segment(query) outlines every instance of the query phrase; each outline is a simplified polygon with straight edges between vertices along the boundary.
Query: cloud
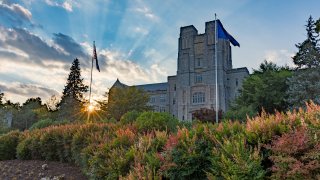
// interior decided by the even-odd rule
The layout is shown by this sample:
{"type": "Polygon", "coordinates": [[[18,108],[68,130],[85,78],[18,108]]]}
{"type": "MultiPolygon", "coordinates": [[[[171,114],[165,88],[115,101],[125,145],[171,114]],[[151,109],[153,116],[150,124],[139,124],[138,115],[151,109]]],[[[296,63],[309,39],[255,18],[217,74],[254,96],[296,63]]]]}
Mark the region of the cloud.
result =
{"type": "Polygon", "coordinates": [[[89,56],[85,53],[80,44],[77,43],[70,37],[61,33],[53,34],[53,43],[50,45],[44,40],[35,34],[33,34],[26,29],[16,28],[6,28],[0,26],[0,30],[2,33],[0,36],[0,57],[5,57],[9,58],[15,56],[17,61],[25,61],[30,63],[48,67],[44,62],[53,60],[56,61],[71,63],[70,62],[76,57],[85,59],[89,56]]]}
{"type": "Polygon", "coordinates": [[[64,9],[69,12],[72,12],[73,10],[73,3],[74,5],[73,1],[69,0],[61,2],[62,1],[56,0],[45,0],[46,4],[50,6],[60,7],[64,9]]]}
{"type": "Polygon", "coordinates": [[[59,46],[66,52],[70,55],[76,56],[79,57],[86,57],[87,55],[84,51],[84,50],[80,44],[79,44],[72,38],[71,37],[61,33],[55,33],[54,32],[53,37],[54,35],[53,40],[55,43],[55,44],[59,46]]]}
{"type": "Polygon", "coordinates": [[[140,3],[141,5],[138,7],[136,7],[132,10],[135,12],[142,15],[146,18],[152,21],[159,21],[160,18],[154,14],[150,8],[143,4],[142,5],[140,1],[140,3]]]}
{"type": "Polygon", "coordinates": [[[142,27],[135,27],[134,29],[133,27],[133,32],[134,32],[140,35],[145,35],[149,34],[149,31],[146,29],[142,27]]]}
{"type": "Polygon", "coordinates": [[[11,26],[15,27],[17,26],[19,27],[25,24],[30,25],[33,23],[31,21],[32,17],[32,13],[26,8],[20,5],[15,3],[11,4],[2,2],[0,2],[0,23],[10,27],[11,26]]]}
{"type": "MultiPolygon", "coordinates": [[[[64,85],[74,56],[82,56],[81,66],[82,74],[85,84],[89,84],[90,74],[90,67],[88,61],[83,61],[84,58],[90,59],[88,54],[92,53],[92,46],[87,42],[78,43],[71,37],[61,33],[54,33],[51,41],[43,39],[25,29],[15,28],[6,28],[0,26],[0,57],[2,65],[0,67],[0,88],[8,94],[9,99],[22,102],[26,99],[35,96],[39,96],[43,99],[47,98],[56,93],[62,91],[64,85]],[[40,87],[51,87],[46,89],[40,87]],[[6,76],[1,76],[2,73],[6,76]],[[48,92],[44,92],[48,89],[48,92]]],[[[101,97],[111,86],[117,78],[129,85],[166,81],[167,73],[158,63],[152,63],[143,66],[127,58],[127,53],[118,50],[106,49],[98,49],[98,56],[101,72],[94,71],[93,91],[94,97],[101,97]]],[[[151,51],[153,57],[155,52],[151,51]]]]}
{"type": "Polygon", "coordinates": [[[289,51],[285,49],[281,50],[271,50],[265,51],[265,55],[264,58],[268,61],[270,61],[277,64],[277,65],[282,66],[289,65],[287,66],[293,67],[295,66],[293,62],[292,58],[294,55],[294,53],[289,51]]]}
{"type": "Polygon", "coordinates": [[[48,99],[49,98],[53,95],[57,95],[59,94],[56,90],[38,85],[34,84],[26,84],[18,82],[11,82],[13,83],[8,83],[4,84],[0,83],[0,88],[2,93],[3,91],[5,95],[5,98],[14,102],[18,101],[22,102],[29,98],[34,97],[40,97],[44,100],[48,99]]]}

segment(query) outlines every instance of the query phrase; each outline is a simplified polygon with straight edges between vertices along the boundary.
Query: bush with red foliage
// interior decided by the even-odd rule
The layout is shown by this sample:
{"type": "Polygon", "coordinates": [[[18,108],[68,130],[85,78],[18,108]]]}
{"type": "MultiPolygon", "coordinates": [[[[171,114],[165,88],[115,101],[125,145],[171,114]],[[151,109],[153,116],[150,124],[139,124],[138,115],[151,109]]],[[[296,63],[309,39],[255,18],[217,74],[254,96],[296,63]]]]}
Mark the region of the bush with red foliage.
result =
{"type": "Polygon", "coordinates": [[[267,146],[272,152],[269,158],[274,164],[271,168],[272,174],[271,178],[278,179],[320,179],[320,143],[318,138],[317,138],[320,134],[320,130],[311,130],[306,127],[302,127],[288,133],[284,134],[280,137],[276,138],[272,141],[271,145],[267,146]]]}
{"type": "MultiPolygon", "coordinates": [[[[216,111],[213,109],[201,108],[200,110],[196,110],[192,113],[193,119],[196,119],[202,122],[210,122],[215,123],[216,121],[216,111]]],[[[218,113],[218,118],[221,119],[222,119],[223,113],[222,109],[221,111],[220,109],[218,113]]]]}

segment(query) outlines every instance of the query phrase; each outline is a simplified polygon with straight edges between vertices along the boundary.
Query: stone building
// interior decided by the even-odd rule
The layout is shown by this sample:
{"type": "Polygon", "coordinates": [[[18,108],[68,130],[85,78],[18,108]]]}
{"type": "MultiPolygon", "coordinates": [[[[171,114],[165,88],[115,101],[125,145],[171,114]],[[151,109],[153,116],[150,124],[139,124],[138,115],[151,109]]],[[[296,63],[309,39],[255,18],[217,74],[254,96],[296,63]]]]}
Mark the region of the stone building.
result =
{"type": "MultiPolygon", "coordinates": [[[[161,83],[138,85],[137,87],[142,88],[150,94],[150,99],[149,104],[153,107],[155,111],[162,112],[168,112],[174,116],[181,120],[191,120],[193,112],[200,109],[215,109],[216,98],[215,95],[215,68],[215,21],[211,21],[205,23],[205,33],[199,34],[197,30],[193,25],[182,27],[180,29],[180,35],[178,42],[177,74],[173,76],[169,76],[167,82],[161,83]]],[[[231,103],[236,97],[244,79],[249,73],[246,67],[232,69],[232,63],[231,48],[229,40],[219,38],[217,46],[217,58],[218,80],[219,110],[226,111],[231,103]]],[[[113,86],[123,85],[118,79],[113,86]]]]}

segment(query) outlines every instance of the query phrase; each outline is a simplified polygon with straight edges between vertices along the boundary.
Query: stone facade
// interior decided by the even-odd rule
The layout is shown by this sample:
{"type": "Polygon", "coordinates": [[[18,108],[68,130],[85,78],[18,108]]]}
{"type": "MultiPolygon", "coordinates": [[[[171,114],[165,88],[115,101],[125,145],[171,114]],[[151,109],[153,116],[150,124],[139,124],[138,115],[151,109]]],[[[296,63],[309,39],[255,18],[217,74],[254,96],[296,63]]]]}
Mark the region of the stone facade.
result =
{"type": "MultiPolygon", "coordinates": [[[[150,98],[149,105],[153,106],[155,111],[162,112],[164,111],[169,113],[181,120],[191,120],[193,112],[202,108],[211,109],[215,109],[216,98],[215,95],[215,68],[215,21],[211,21],[206,23],[205,32],[204,34],[198,34],[197,30],[193,25],[180,28],[180,33],[178,50],[177,75],[168,77],[168,81],[169,82],[143,85],[138,85],[137,87],[142,88],[150,94],[150,98]]],[[[231,46],[229,41],[224,39],[218,39],[217,50],[217,61],[218,76],[219,108],[223,111],[227,111],[231,101],[233,101],[238,94],[238,92],[242,85],[242,81],[249,75],[249,73],[246,67],[234,69],[233,70],[232,65],[231,46]]]]}

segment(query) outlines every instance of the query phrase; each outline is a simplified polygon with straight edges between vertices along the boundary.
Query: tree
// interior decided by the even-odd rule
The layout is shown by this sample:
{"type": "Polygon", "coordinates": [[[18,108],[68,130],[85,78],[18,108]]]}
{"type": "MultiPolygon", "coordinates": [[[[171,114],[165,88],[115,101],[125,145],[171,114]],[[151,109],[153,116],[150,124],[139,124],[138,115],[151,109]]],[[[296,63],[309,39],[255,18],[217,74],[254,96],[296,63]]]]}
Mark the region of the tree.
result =
{"type": "Polygon", "coordinates": [[[99,102],[100,106],[101,106],[101,110],[105,111],[108,118],[114,118],[119,121],[122,116],[129,111],[131,111],[135,110],[140,112],[142,111],[146,111],[151,109],[147,104],[149,100],[149,95],[144,91],[143,90],[133,86],[129,86],[131,87],[115,87],[110,89],[109,93],[105,93],[108,98],[108,100],[107,101],[99,102]]]}
{"type": "Polygon", "coordinates": [[[25,103],[23,103],[23,104],[15,114],[14,112],[13,123],[13,127],[18,129],[23,130],[27,129],[33,125],[31,124],[33,124],[42,119],[48,118],[48,113],[47,109],[45,105],[42,105],[42,101],[40,97],[36,97],[38,98],[31,98],[27,99],[25,103]]]}
{"type": "Polygon", "coordinates": [[[316,23],[316,32],[319,33],[320,33],[320,18],[319,18],[316,23]]]}
{"type": "Polygon", "coordinates": [[[311,100],[315,103],[320,104],[320,67],[316,67],[318,68],[309,68],[296,71],[292,77],[288,79],[287,83],[289,87],[287,91],[287,100],[286,100],[290,105],[290,107],[295,108],[304,107],[306,102],[310,101],[311,100]]]}
{"type": "MultiPolygon", "coordinates": [[[[319,84],[320,76],[319,72],[320,68],[320,48],[318,44],[319,40],[317,39],[319,35],[316,30],[316,24],[313,20],[311,15],[307,22],[306,28],[307,34],[307,39],[301,44],[295,45],[300,49],[297,53],[293,58],[294,63],[298,65],[298,69],[296,70],[294,74],[287,82],[287,84],[289,87],[287,91],[287,97],[286,101],[289,103],[291,108],[296,108],[300,107],[305,106],[305,102],[312,100],[316,103],[320,103],[319,95],[320,93],[320,82],[319,84]]],[[[317,22],[318,29],[319,28],[320,18],[317,22]]]]}
{"type": "Polygon", "coordinates": [[[316,24],[311,16],[310,16],[307,22],[306,28],[307,34],[307,39],[302,43],[297,44],[296,46],[298,50],[297,54],[293,57],[293,62],[297,65],[299,69],[316,67],[320,65],[320,50],[318,46],[318,39],[319,35],[316,31],[316,24]]]}
{"type": "Polygon", "coordinates": [[[67,80],[67,84],[64,89],[62,99],[69,96],[70,95],[75,99],[79,101],[83,101],[83,93],[86,93],[88,90],[88,86],[83,84],[83,78],[81,78],[81,73],[79,60],[76,58],[73,62],[71,67],[70,69],[70,73],[67,80]]]}
{"type": "Polygon", "coordinates": [[[0,109],[3,105],[3,102],[2,102],[4,95],[5,94],[0,92],[0,109]]]}
{"type": "Polygon", "coordinates": [[[79,113],[83,107],[85,101],[82,94],[88,91],[88,86],[83,84],[83,78],[81,78],[81,73],[79,60],[76,58],[73,62],[70,71],[65,88],[64,88],[62,97],[60,102],[57,106],[59,110],[58,114],[59,118],[66,119],[71,118],[68,120],[74,120],[74,118],[78,118],[79,113]]]}
{"type": "MultiPolygon", "coordinates": [[[[231,108],[231,113],[232,111],[235,113],[241,110],[241,113],[237,114],[245,115],[242,110],[247,110],[249,115],[257,114],[253,112],[261,112],[263,108],[267,113],[274,113],[276,109],[276,111],[283,111],[287,109],[288,103],[285,101],[286,97],[286,90],[288,89],[288,85],[285,83],[288,77],[291,77],[292,73],[288,67],[278,67],[275,63],[265,61],[261,64],[259,69],[254,71],[248,78],[244,80],[240,94],[235,101],[231,108]],[[244,109],[243,107],[249,107],[244,109]]],[[[244,119],[247,117],[239,117],[238,118],[244,119]]],[[[230,112],[226,113],[230,115],[230,112]]]]}

